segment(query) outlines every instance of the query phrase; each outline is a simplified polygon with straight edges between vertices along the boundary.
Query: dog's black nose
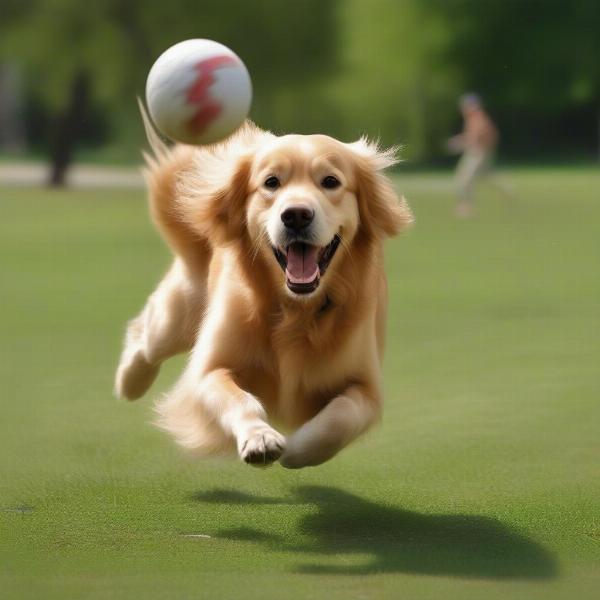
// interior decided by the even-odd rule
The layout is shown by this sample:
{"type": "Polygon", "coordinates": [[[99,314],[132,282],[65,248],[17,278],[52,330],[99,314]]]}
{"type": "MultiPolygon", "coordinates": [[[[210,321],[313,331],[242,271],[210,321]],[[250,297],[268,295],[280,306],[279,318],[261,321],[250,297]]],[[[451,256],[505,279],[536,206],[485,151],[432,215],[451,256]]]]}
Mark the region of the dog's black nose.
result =
{"type": "Polygon", "coordinates": [[[297,232],[307,227],[314,220],[314,210],[304,206],[289,207],[281,213],[281,219],[286,228],[293,230],[297,232]]]}

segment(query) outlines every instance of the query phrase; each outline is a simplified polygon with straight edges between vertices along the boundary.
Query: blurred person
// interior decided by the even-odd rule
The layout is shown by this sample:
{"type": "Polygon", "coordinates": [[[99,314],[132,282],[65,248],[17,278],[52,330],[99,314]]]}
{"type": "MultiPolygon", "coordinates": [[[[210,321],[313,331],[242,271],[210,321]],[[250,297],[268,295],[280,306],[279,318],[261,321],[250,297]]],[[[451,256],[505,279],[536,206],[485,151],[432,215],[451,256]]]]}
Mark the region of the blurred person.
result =
{"type": "MultiPolygon", "coordinates": [[[[490,174],[499,137],[497,128],[483,107],[480,97],[472,92],[461,96],[459,103],[459,107],[464,120],[463,132],[449,139],[448,144],[449,150],[454,153],[463,153],[456,168],[456,179],[457,191],[459,199],[455,209],[456,215],[462,218],[470,217],[473,213],[474,205],[474,188],[478,180],[490,174]]],[[[499,187],[504,188],[499,182],[495,182],[499,187]]]]}

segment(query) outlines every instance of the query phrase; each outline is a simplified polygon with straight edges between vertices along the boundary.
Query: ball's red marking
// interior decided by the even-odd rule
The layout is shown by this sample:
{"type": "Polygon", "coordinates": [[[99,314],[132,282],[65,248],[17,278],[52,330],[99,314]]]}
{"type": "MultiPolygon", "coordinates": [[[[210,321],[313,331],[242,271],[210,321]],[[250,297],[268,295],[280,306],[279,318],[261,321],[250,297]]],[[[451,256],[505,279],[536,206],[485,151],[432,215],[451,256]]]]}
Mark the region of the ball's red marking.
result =
{"type": "Polygon", "coordinates": [[[188,128],[196,135],[202,133],[207,126],[222,112],[222,104],[210,94],[210,86],[215,82],[214,71],[222,67],[236,65],[237,61],[234,57],[226,55],[212,57],[199,62],[194,66],[198,73],[196,80],[188,90],[187,95],[187,102],[193,104],[197,105],[197,111],[188,123],[188,128]]]}

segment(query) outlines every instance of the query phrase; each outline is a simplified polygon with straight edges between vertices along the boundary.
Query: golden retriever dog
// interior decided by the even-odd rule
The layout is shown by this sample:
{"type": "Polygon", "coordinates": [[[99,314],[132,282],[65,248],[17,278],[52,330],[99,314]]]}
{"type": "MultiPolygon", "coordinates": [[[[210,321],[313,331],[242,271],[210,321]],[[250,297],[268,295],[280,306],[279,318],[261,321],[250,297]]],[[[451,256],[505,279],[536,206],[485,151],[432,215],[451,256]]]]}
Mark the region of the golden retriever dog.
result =
{"type": "Polygon", "coordinates": [[[384,345],[387,295],[383,256],[384,238],[397,234],[413,220],[409,209],[382,171],[395,162],[394,151],[382,151],[364,139],[348,144],[323,135],[273,135],[248,122],[228,140],[210,147],[165,146],[143,114],[154,157],[146,156],[151,215],[157,227],[175,255],[173,264],[138,316],[130,322],[116,378],[116,395],[133,400],[145,394],[164,360],[180,352],[191,352],[183,376],[157,405],[158,423],[184,447],[208,454],[236,451],[250,465],[263,466],[278,460],[284,467],[297,468],[322,464],[379,420],[382,408],[381,364],[384,345]],[[272,426],[283,427],[285,436],[272,426]]]}

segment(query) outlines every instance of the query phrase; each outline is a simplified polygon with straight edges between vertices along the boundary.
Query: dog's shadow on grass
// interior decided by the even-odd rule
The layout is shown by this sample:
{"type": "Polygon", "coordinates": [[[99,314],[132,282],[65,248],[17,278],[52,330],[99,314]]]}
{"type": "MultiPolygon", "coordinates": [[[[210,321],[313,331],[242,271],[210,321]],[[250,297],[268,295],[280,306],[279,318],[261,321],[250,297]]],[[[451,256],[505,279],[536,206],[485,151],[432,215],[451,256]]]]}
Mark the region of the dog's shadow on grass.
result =
{"type": "Polygon", "coordinates": [[[319,561],[299,565],[298,571],[309,573],[360,575],[397,572],[480,578],[515,579],[547,579],[556,576],[557,566],[554,557],[540,545],[492,518],[468,515],[427,515],[369,501],[339,489],[321,486],[305,486],[297,489],[292,499],[257,497],[234,491],[220,490],[194,494],[195,501],[221,504],[312,505],[316,509],[308,514],[304,511],[298,523],[301,542],[291,542],[282,537],[257,530],[243,524],[238,528],[219,531],[215,536],[220,538],[252,541],[263,544],[270,549],[320,556],[319,561]],[[336,564],[327,564],[327,557],[331,557],[336,564]]]}

